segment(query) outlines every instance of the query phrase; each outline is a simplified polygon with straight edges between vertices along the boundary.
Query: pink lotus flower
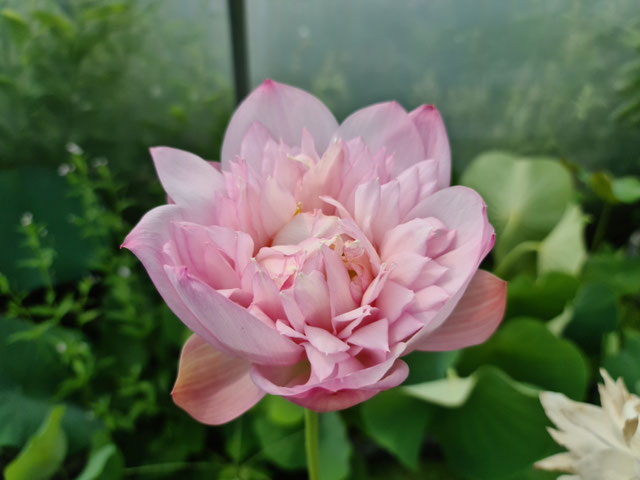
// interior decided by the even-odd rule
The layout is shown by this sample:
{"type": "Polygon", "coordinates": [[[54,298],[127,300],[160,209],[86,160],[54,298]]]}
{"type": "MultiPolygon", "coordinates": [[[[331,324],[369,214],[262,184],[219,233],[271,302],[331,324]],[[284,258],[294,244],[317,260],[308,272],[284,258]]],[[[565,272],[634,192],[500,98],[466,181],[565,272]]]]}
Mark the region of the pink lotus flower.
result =
{"type": "Polygon", "coordinates": [[[494,244],[494,232],[486,217],[485,206],[479,194],[465,187],[449,187],[450,153],[446,131],[437,109],[424,105],[409,113],[393,101],[360,109],[339,125],[320,100],[296,88],[267,80],[242,103],[229,122],[222,149],[221,168],[190,153],[165,147],[151,149],[157,172],[171,203],[149,211],[122,244],[138,256],[168,306],[194,332],[183,348],[177,381],[172,394],[176,403],[201,423],[222,424],[242,414],[269,392],[316,411],[342,410],[405,381],[409,367],[399,358],[415,350],[432,351],[456,349],[483,342],[495,330],[504,313],[506,284],[498,278],[477,268],[494,244]]]}

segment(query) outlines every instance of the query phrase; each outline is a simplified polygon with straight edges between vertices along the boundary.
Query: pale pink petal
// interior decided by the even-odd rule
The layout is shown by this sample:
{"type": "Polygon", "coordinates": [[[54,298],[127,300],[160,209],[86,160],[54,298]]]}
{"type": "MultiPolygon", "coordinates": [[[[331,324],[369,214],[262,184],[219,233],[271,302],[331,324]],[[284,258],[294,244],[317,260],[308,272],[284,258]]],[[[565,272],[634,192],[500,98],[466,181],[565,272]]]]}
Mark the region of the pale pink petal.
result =
{"type": "Polygon", "coordinates": [[[380,247],[380,256],[383,261],[388,260],[398,253],[412,253],[423,256],[426,254],[427,246],[427,242],[434,229],[433,223],[427,219],[423,218],[415,218],[405,223],[401,224],[390,230],[385,234],[380,247]]]}
{"type": "Polygon", "coordinates": [[[381,315],[388,319],[391,322],[395,321],[414,298],[414,292],[394,281],[388,280],[381,291],[376,301],[376,307],[380,309],[381,315]]]}
{"type": "Polygon", "coordinates": [[[186,266],[197,276],[215,289],[232,289],[240,286],[239,276],[232,265],[227,260],[224,253],[210,240],[210,233],[207,228],[190,222],[173,222],[173,237],[175,242],[176,250],[180,257],[182,264],[186,266]]]}
{"type": "Polygon", "coordinates": [[[410,167],[400,174],[397,179],[400,188],[398,212],[401,219],[417,204],[437,189],[438,175],[438,165],[437,161],[432,159],[420,162],[410,167]]]}
{"type": "Polygon", "coordinates": [[[292,194],[280,187],[272,177],[268,177],[264,182],[260,194],[259,203],[252,207],[259,212],[262,224],[268,237],[272,237],[288,223],[293,217],[297,209],[296,202],[292,194]]]}
{"type": "Polygon", "coordinates": [[[251,364],[245,360],[227,355],[215,349],[196,335],[192,335],[184,345],[180,359],[177,379],[172,391],[173,401],[199,422],[211,425],[218,425],[231,421],[245,412],[258,402],[265,395],[252,381],[249,374],[251,364]]]}
{"type": "Polygon", "coordinates": [[[368,305],[364,305],[353,310],[332,318],[335,330],[340,332],[338,336],[342,339],[348,339],[356,327],[367,317],[378,312],[378,310],[368,305]]]}
{"type": "Polygon", "coordinates": [[[390,344],[403,341],[412,336],[424,327],[424,323],[412,315],[406,312],[390,326],[389,337],[390,344]]]}
{"type": "Polygon", "coordinates": [[[155,147],[150,149],[159,179],[164,189],[173,202],[188,209],[193,218],[205,220],[211,219],[215,211],[215,203],[216,193],[224,189],[224,180],[222,174],[214,168],[208,162],[189,152],[167,147],[155,147]]]}
{"type": "Polygon", "coordinates": [[[403,342],[398,344],[391,346],[391,352],[383,354],[386,359],[370,366],[363,365],[363,369],[357,370],[350,374],[335,378],[323,383],[323,388],[335,391],[345,388],[351,389],[372,388],[386,376],[397,360],[405,351],[406,346],[403,342]]]}
{"type": "Polygon", "coordinates": [[[304,332],[306,337],[309,341],[316,349],[324,354],[330,354],[342,352],[349,350],[349,346],[331,333],[321,328],[305,325],[304,332]]]}
{"type": "Polygon", "coordinates": [[[447,252],[437,258],[438,263],[449,269],[439,281],[439,285],[452,294],[467,285],[471,277],[488,251],[488,248],[492,242],[492,228],[488,222],[486,214],[486,207],[481,197],[474,191],[466,187],[457,186],[443,189],[438,191],[421,202],[408,214],[407,219],[432,217],[444,223],[447,229],[455,231],[455,239],[447,252]]]}
{"type": "Polygon", "coordinates": [[[251,290],[254,295],[254,303],[260,307],[272,320],[284,318],[285,313],[280,299],[279,290],[275,283],[268,274],[259,268],[254,275],[251,290]]]}
{"type": "Polygon", "coordinates": [[[285,323],[281,320],[276,320],[275,325],[279,333],[286,336],[293,338],[307,340],[304,334],[298,332],[285,323]]]}
{"type": "Polygon", "coordinates": [[[342,260],[334,251],[323,245],[322,252],[329,291],[331,306],[331,313],[333,317],[355,309],[357,305],[352,296],[349,288],[351,281],[349,274],[342,260]]]}
{"type": "Polygon", "coordinates": [[[331,314],[329,292],[324,276],[318,271],[313,271],[308,274],[299,273],[293,287],[295,300],[303,315],[305,323],[327,329],[331,327],[331,314]]]}
{"type": "Polygon", "coordinates": [[[271,365],[288,365],[296,362],[302,352],[300,347],[288,339],[280,335],[275,329],[269,327],[252,315],[245,309],[234,303],[210,287],[189,274],[185,268],[166,266],[165,270],[171,282],[183,301],[204,328],[217,338],[227,352],[244,357],[252,362],[271,365]]]}
{"type": "Polygon", "coordinates": [[[380,270],[378,274],[367,288],[362,296],[361,305],[365,305],[370,304],[377,299],[385,284],[388,278],[390,273],[390,268],[385,264],[381,264],[380,270]]]}
{"type": "Polygon", "coordinates": [[[173,313],[192,331],[196,333],[218,349],[225,348],[201,323],[185,304],[165,272],[165,265],[175,265],[174,260],[164,248],[172,239],[171,231],[173,222],[180,222],[184,220],[185,214],[181,206],[175,205],[166,205],[155,208],[145,215],[128,235],[122,245],[134,253],[143,264],[156,288],[173,313]]]}
{"type": "Polygon", "coordinates": [[[422,140],[426,159],[435,159],[438,163],[438,188],[440,189],[448,187],[450,183],[451,165],[451,153],[448,138],[445,127],[439,112],[433,105],[422,105],[411,112],[409,115],[416,126],[422,140]]]}
{"type": "Polygon", "coordinates": [[[258,172],[260,172],[263,160],[265,147],[270,140],[273,140],[269,131],[266,127],[259,122],[255,121],[250,125],[241,141],[240,152],[238,152],[241,158],[245,160],[248,164],[258,172]]]}
{"type": "Polygon", "coordinates": [[[302,179],[299,198],[306,210],[325,207],[322,202],[320,196],[336,197],[342,186],[342,173],[345,161],[344,147],[343,142],[339,141],[331,142],[327,150],[318,163],[311,166],[302,179]]]}
{"type": "Polygon", "coordinates": [[[447,291],[437,285],[430,285],[416,292],[412,306],[417,311],[433,310],[442,306],[451,296],[447,291]]]}
{"type": "Polygon", "coordinates": [[[434,351],[453,350],[463,348],[481,343],[487,340],[498,326],[503,317],[506,303],[506,282],[483,270],[478,270],[462,297],[451,314],[440,327],[423,339],[417,344],[416,349],[426,351],[434,351]]]}
{"type": "Polygon", "coordinates": [[[308,360],[311,366],[311,378],[316,382],[322,382],[336,371],[336,363],[331,355],[321,352],[311,344],[307,342],[302,344],[305,349],[308,360]]]}
{"type": "Polygon", "coordinates": [[[389,351],[389,343],[388,339],[389,323],[387,319],[381,319],[359,328],[347,339],[348,343],[370,349],[376,349],[385,351],[389,351]]]}
{"type": "Polygon", "coordinates": [[[336,391],[329,390],[319,387],[310,390],[304,394],[298,396],[286,397],[289,401],[309,409],[319,412],[325,412],[345,409],[362,402],[372,397],[380,392],[394,387],[400,384],[407,378],[409,370],[405,362],[401,360],[396,360],[393,366],[389,369],[384,377],[376,383],[361,389],[344,389],[336,391]]]}
{"type": "Polygon", "coordinates": [[[221,158],[223,169],[228,169],[229,162],[235,158],[241,151],[241,144],[246,132],[255,121],[259,122],[268,129],[272,137],[277,140],[282,140],[290,146],[300,145],[303,127],[307,129],[312,135],[318,150],[324,152],[338,126],[337,122],[331,113],[320,100],[302,90],[270,80],[266,80],[245,99],[232,116],[226,131],[222,147],[221,158]]]}
{"type": "Polygon", "coordinates": [[[304,332],[305,318],[300,306],[296,302],[293,289],[287,289],[280,292],[280,299],[284,308],[288,322],[292,328],[299,332],[304,332]]]}
{"type": "Polygon", "coordinates": [[[398,226],[400,217],[400,211],[399,207],[400,197],[400,191],[398,182],[394,180],[385,184],[380,187],[380,194],[379,209],[372,222],[372,238],[375,244],[379,246],[385,234],[390,230],[398,226]]]}
{"type": "Polygon", "coordinates": [[[380,209],[380,185],[377,179],[361,184],[356,190],[353,217],[360,230],[370,239],[375,241],[373,234],[372,227],[380,209]]]}
{"type": "Polygon", "coordinates": [[[410,166],[425,159],[425,153],[420,135],[414,123],[404,109],[396,102],[386,102],[366,107],[357,111],[345,119],[336,133],[337,137],[347,141],[361,136],[372,153],[385,148],[388,154],[394,154],[394,167],[391,175],[396,176],[410,166]]]}

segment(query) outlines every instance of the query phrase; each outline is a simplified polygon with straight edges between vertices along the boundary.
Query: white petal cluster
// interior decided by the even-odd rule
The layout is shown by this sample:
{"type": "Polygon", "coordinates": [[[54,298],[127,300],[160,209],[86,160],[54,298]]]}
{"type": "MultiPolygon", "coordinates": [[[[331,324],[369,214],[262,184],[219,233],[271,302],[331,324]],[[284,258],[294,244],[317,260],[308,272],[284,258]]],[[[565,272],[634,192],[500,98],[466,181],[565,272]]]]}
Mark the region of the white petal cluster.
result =
{"type": "Polygon", "coordinates": [[[568,473],[557,478],[559,480],[640,480],[640,431],[638,427],[640,414],[640,398],[628,392],[621,378],[614,382],[605,370],[601,369],[604,385],[598,385],[602,407],[584,403],[576,402],[559,393],[551,392],[541,392],[540,399],[547,415],[558,429],[549,428],[549,433],[557,443],[567,448],[567,452],[560,453],[537,462],[535,466],[540,469],[568,473]]]}

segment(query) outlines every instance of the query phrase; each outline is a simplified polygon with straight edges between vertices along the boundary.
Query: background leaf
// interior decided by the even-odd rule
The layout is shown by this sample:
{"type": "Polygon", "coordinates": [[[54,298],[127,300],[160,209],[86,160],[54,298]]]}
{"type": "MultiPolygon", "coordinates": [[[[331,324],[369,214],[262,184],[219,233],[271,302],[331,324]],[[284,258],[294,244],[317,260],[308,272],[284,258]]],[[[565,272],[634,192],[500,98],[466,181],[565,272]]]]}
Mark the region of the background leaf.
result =
{"type": "Polygon", "coordinates": [[[547,158],[521,157],[501,152],[488,152],[475,158],[461,177],[461,183],[474,189],[482,196],[486,203],[488,216],[496,231],[496,243],[494,252],[498,262],[517,245],[525,241],[541,240],[551,231],[561,218],[573,194],[572,180],[568,171],[557,162],[547,158]]]}
{"type": "Polygon", "coordinates": [[[578,205],[571,205],[565,212],[560,221],[546,238],[541,242],[538,252],[538,273],[542,274],[553,271],[566,273],[572,275],[578,275],[587,257],[584,235],[584,229],[587,219],[578,205]]]}
{"type": "Polygon", "coordinates": [[[361,408],[362,418],[366,432],[381,446],[394,455],[403,464],[414,471],[418,468],[419,453],[423,442],[426,427],[432,414],[432,409],[419,400],[409,397],[396,389],[380,393],[363,404],[361,408]]]}
{"type": "Polygon", "coordinates": [[[319,414],[319,476],[320,480],[342,480],[348,478],[350,471],[350,460],[352,449],[343,420],[338,412],[328,412],[319,414]]]}
{"type": "Polygon", "coordinates": [[[544,323],[536,320],[523,318],[509,321],[491,338],[484,344],[465,350],[458,365],[461,374],[469,374],[482,365],[493,365],[499,367],[515,380],[533,384],[545,390],[561,392],[576,400],[583,400],[586,391],[588,378],[588,366],[579,349],[569,341],[558,338],[549,331],[544,323]]]}
{"type": "Polygon", "coordinates": [[[583,285],[577,293],[574,305],[572,318],[564,331],[565,336],[573,340],[583,348],[587,353],[596,354],[600,352],[604,335],[614,330],[618,324],[618,307],[617,296],[611,287],[603,283],[588,283],[583,285]]]}
{"type": "Polygon", "coordinates": [[[535,392],[525,393],[519,388],[503,373],[493,367],[483,367],[478,373],[478,382],[467,402],[458,409],[442,409],[437,417],[439,421],[435,425],[435,431],[451,469],[463,478],[473,480],[504,480],[508,478],[522,478],[519,473],[530,471],[534,462],[555,452],[558,448],[545,430],[548,421],[535,392]],[[491,438],[490,443],[481,440],[491,438]]]}
{"type": "Polygon", "coordinates": [[[52,410],[40,428],[29,441],[18,457],[11,462],[4,470],[5,480],[46,480],[52,477],[61,466],[66,454],[67,442],[61,423],[65,410],[65,406],[56,406],[52,410]]]}

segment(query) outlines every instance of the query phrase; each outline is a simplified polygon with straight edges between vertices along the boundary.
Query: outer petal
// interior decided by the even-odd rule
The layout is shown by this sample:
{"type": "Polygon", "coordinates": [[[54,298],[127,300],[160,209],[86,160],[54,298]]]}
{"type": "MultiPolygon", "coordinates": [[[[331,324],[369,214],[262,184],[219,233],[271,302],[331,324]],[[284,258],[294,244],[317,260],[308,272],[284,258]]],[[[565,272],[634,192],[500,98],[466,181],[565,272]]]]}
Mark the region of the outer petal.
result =
{"type": "Polygon", "coordinates": [[[478,266],[493,244],[493,229],[488,222],[486,214],[486,207],[481,197],[473,190],[466,187],[456,186],[438,191],[414,207],[404,220],[406,222],[412,219],[433,217],[444,223],[447,229],[455,231],[455,239],[454,243],[447,252],[438,256],[437,262],[450,269],[439,282],[441,286],[451,293],[467,285],[478,266]]]}
{"type": "Polygon", "coordinates": [[[302,90],[267,79],[243,101],[231,118],[224,139],[222,147],[221,158],[223,169],[228,168],[229,162],[234,159],[236,155],[240,154],[242,141],[246,132],[255,121],[259,122],[268,129],[273,138],[277,140],[281,139],[290,146],[300,145],[301,141],[302,129],[305,128],[311,133],[318,151],[323,153],[338,125],[332,114],[320,100],[302,90]]]}
{"type": "Polygon", "coordinates": [[[224,189],[224,180],[222,174],[208,162],[189,152],[167,147],[155,147],[150,150],[161,183],[171,200],[177,204],[188,208],[190,212],[198,214],[198,218],[206,219],[211,216],[215,208],[215,196],[218,191],[224,189]]]}
{"type": "Polygon", "coordinates": [[[433,105],[422,105],[411,112],[409,115],[417,128],[422,140],[426,158],[431,159],[435,159],[438,163],[438,188],[443,188],[448,187],[450,183],[451,167],[451,153],[448,138],[445,127],[439,112],[433,105]]]}
{"type": "Polygon", "coordinates": [[[296,362],[302,353],[302,349],[289,339],[280,335],[277,330],[263,323],[243,308],[188,273],[184,267],[174,267],[166,266],[165,270],[171,282],[184,303],[198,320],[204,329],[210,332],[225,347],[225,351],[245,358],[251,362],[270,365],[288,365],[296,362]]]}
{"type": "Polygon", "coordinates": [[[448,269],[436,283],[451,295],[450,299],[445,303],[428,325],[409,341],[408,351],[414,350],[428,334],[443,324],[463,295],[482,260],[490,250],[493,243],[493,229],[486,218],[486,208],[482,199],[476,192],[465,187],[451,187],[436,192],[417,205],[408,215],[406,220],[418,217],[434,217],[444,222],[447,228],[455,231],[455,240],[453,245],[436,259],[438,263],[448,269]]]}
{"type": "Polygon", "coordinates": [[[181,354],[177,379],[172,392],[173,401],[199,422],[212,425],[219,425],[230,421],[239,416],[256,404],[265,395],[252,381],[249,375],[251,364],[243,359],[228,356],[215,349],[197,335],[192,335],[185,344],[181,354]]]}
{"type": "Polygon", "coordinates": [[[169,279],[164,269],[165,265],[173,265],[175,259],[171,258],[164,248],[171,240],[172,223],[183,221],[186,215],[183,209],[177,205],[166,205],[155,208],[147,213],[127,236],[122,246],[132,251],[142,262],[156,288],[164,300],[173,312],[188,328],[202,337],[217,348],[225,348],[199,321],[185,304],[169,279]]]}
{"type": "Polygon", "coordinates": [[[396,176],[410,166],[425,159],[425,154],[422,140],[414,123],[404,109],[396,102],[386,102],[373,105],[357,111],[345,119],[336,133],[337,137],[346,141],[360,136],[373,154],[384,147],[389,154],[394,153],[394,167],[391,175],[396,176]]]}
{"type": "Polygon", "coordinates": [[[506,282],[483,270],[479,270],[474,276],[471,282],[450,316],[441,326],[417,344],[416,349],[426,351],[439,351],[459,349],[484,342],[496,329],[503,317],[506,304],[506,282]]]}

